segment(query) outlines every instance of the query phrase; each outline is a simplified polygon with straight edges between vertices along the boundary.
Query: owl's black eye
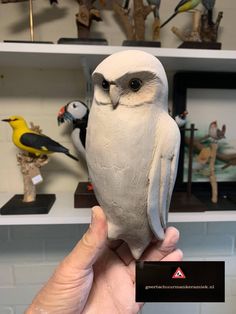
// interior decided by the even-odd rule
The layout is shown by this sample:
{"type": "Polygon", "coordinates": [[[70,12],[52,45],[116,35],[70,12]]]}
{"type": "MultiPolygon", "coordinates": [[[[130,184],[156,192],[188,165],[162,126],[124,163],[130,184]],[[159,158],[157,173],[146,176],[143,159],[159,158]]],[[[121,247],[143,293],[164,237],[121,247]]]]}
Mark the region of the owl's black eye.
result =
{"type": "Polygon", "coordinates": [[[129,83],[129,87],[130,87],[132,91],[136,92],[140,89],[142,85],[142,81],[141,80],[137,78],[132,78],[134,79],[131,79],[129,83]]]}
{"type": "Polygon", "coordinates": [[[104,79],[102,82],[102,86],[105,91],[108,91],[110,87],[110,86],[109,82],[104,79]]]}

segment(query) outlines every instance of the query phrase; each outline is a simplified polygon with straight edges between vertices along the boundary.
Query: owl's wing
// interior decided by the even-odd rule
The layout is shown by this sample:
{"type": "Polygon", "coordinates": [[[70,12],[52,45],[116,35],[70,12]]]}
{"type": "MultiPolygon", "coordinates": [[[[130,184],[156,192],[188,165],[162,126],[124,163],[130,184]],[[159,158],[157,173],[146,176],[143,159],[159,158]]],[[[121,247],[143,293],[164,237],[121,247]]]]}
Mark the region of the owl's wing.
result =
{"type": "Polygon", "coordinates": [[[164,239],[164,229],[166,226],[170,202],[176,177],[178,161],[180,141],[180,134],[179,129],[175,121],[167,114],[163,114],[158,121],[157,132],[156,134],[157,142],[149,175],[149,180],[147,212],[149,223],[151,229],[157,238],[164,239]]]}

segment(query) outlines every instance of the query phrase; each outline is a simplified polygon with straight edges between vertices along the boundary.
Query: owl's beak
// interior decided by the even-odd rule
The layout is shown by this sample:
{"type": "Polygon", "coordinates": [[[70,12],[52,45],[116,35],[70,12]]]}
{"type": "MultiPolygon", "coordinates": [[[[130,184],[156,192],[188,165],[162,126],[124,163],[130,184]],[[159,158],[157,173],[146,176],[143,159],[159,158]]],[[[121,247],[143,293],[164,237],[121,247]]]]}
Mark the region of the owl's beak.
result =
{"type": "Polygon", "coordinates": [[[120,98],[120,90],[116,85],[112,84],[111,83],[109,92],[112,104],[113,109],[116,109],[118,107],[120,98]]]}

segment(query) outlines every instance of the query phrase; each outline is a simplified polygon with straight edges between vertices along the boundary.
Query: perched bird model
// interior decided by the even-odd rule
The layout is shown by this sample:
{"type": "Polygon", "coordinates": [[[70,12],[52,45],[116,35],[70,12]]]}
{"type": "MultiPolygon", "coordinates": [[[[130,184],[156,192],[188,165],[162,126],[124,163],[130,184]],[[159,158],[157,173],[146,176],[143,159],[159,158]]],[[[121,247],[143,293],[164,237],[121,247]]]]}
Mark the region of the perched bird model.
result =
{"type": "Polygon", "coordinates": [[[188,113],[189,112],[185,110],[185,111],[180,114],[179,114],[175,116],[175,120],[177,124],[180,128],[184,127],[187,122],[187,118],[186,120],[188,113]]]}
{"type": "Polygon", "coordinates": [[[57,152],[66,154],[69,157],[73,159],[79,161],[75,156],[71,155],[68,149],[59,143],[44,135],[31,130],[27,125],[27,124],[23,117],[19,116],[12,116],[7,119],[1,120],[9,123],[13,130],[12,138],[13,142],[16,146],[22,150],[30,153],[36,156],[45,155],[57,152]]]}
{"type": "Polygon", "coordinates": [[[226,126],[227,125],[223,125],[221,130],[219,129],[218,128],[217,121],[213,121],[212,123],[211,121],[209,128],[209,133],[208,131],[209,137],[210,137],[214,140],[217,141],[223,139],[221,138],[225,138],[226,126]]]}
{"type": "Polygon", "coordinates": [[[198,5],[200,4],[201,0],[181,0],[177,6],[176,7],[174,13],[160,26],[163,27],[174,18],[177,14],[188,11],[193,9],[198,5]]]}
{"type": "Polygon", "coordinates": [[[86,142],[86,155],[89,172],[97,199],[106,214],[108,222],[108,239],[122,239],[127,243],[134,257],[138,260],[154,235],[159,239],[163,239],[167,221],[168,211],[175,179],[179,151],[180,139],[179,129],[176,123],[168,114],[168,85],[165,72],[160,62],[154,56],[140,50],[128,50],[113,54],[99,64],[93,73],[94,89],[94,96],[88,123],[86,142]]]}
{"type": "Polygon", "coordinates": [[[63,106],[60,110],[58,114],[57,120],[59,125],[62,123],[67,122],[72,122],[73,124],[73,130],[71,135],[73,143],[78,152],[81,157],[82,155],[84,159],[86,159],[85,154],[85,146],[87,127],[89,112],[89,110],[85,103],[79,100],[75,100],[70,102],[65,106],[63,106]]]}

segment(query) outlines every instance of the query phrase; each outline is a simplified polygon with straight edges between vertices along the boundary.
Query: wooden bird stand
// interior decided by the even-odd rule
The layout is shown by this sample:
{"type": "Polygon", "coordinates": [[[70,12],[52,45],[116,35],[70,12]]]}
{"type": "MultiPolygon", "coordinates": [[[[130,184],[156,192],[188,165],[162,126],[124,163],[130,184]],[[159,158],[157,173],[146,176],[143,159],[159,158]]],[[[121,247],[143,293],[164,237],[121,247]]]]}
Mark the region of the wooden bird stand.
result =
{"type": "MultiPolygon", "coordinates": [[[[113,0],[112,3],[113,9],[117,16],[123,28],[127,38],[123,43],[124,46],[147,46],[160,47],[160,42],[156,41],[145,41],[145,21],[147,17],[154,9],[149,5],[144,5],[143,0],[133,0],[133,14],[127,10],[122,8],[119,1],[113,0]]],[[[159,39],[160,25],[160,21],[156,18],[153,24],[153,39],[159,39]]]]}
{"type": "MultiPolygon", "coordinates": [[[[49,212],[56,198],[54,194],[36,194],[36,185],[43,181],[41,173],[40,168],[48,163],[49,159],[46,155],[36,156],[23,151],[17,154],[17,161],[21,171],[23,177],[24,195],[18,194],[12,197],[1,209],[1,215],[5,215],[38,214],[45,214],[49,212]]],[[[39,126],[36,126],[32,123],[30,123],[32,130],[42,134],[42,131],[39,126]]]]}
{"type": "MultiPolygon", "coordinates": [[[[93,5],[96,0],[77,0],[77,2],[79,6],[79,10],[77,14],[75,15],[76,19],[77,32],[78,36],[77,38],[60,38],[58,41],[59,44],[87,44],[106,45],[108,44],[106,40],[102,38],[91,38],[90,31],[93,21],[97,21],[98,22],[102,21],[102,16],[101,18],[100,10],[93,6],[93,5]]],[[[100,1],[101,5],[105,5],[105,1],[101,0],[100,1]]]]}
{"type": "Polygon", "coordinates": [[[42,166],[48,163],[48,157],[44,155],[39,157],[31,156],[22,152],[17,155],[17,160],[21,170],[22,176],[23,174],[24,193],[23,202],[34,202],[36,198],[36,185],[42,182],[43,181],[40,169],[42,166]]]}
{"type": "Polygon", "coordinates": [[[214,143],[216,142],[212,143],[211,144],[211,151],[209,167],[210,167],[210,175],[209,177],[212,190],[212,195],[211,200],[213,203],[217,203],[218,201],[218,186],[216,177],[215,172],[215,166],[216,156],[218,145],[218,143],[214,143]]]}
{"type": "Polygon", "coordinates": [[[223,16],[223,12],[219,12],[217,19],[215,23],[209,23],[208,19],[208,15],[198,10],[192,10],[192,27],[191,31],[187,32],[182,32],[176,27],[172,27],[172,31],[183,43],[178,48],[184,48],[207,49],[221,49],[221,43],[217,43],[217,38],[220,22],[223,16]]]}

